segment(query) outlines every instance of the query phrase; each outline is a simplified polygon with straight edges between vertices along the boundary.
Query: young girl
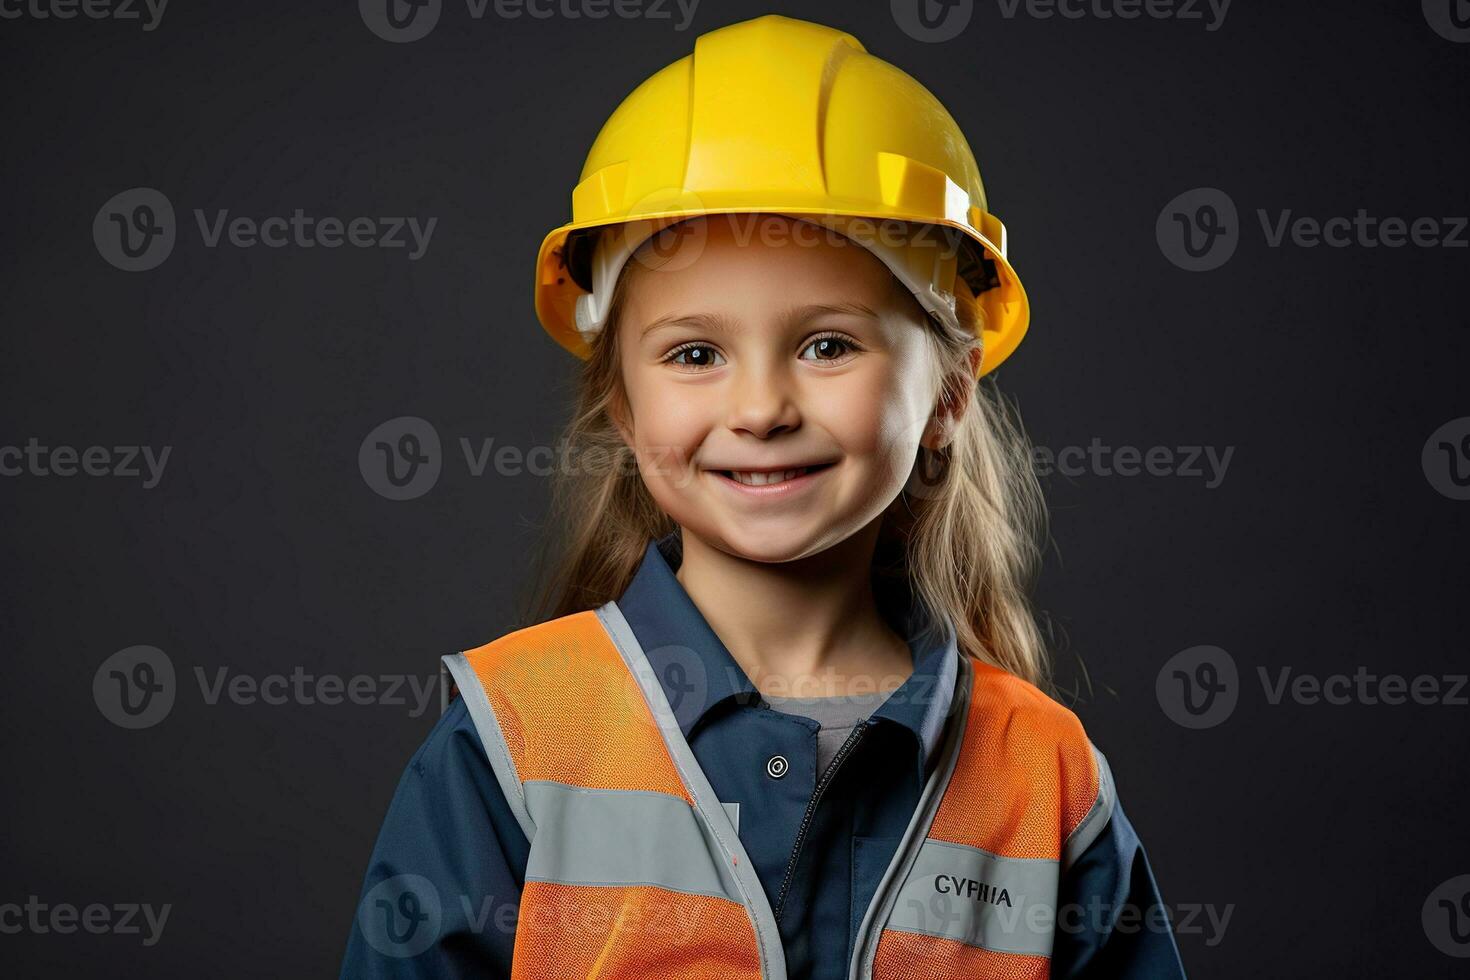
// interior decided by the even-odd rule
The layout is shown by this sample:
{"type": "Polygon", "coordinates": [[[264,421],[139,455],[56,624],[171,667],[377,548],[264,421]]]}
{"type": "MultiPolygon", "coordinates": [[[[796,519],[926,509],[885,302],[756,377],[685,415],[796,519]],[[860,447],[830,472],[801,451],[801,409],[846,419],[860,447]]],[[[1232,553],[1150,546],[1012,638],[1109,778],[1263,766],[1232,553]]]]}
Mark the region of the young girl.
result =
{"type": "Polygon", "coordinates": [[[993,392],[975,382],[1013,351],[1028,323],[1025,295],[1005,256],[1004,227],[988,210],[973,155],[950,115],[920,84],[833,28],[771,15],[701,35],[692,54],[652,76],[623,102],[600,133],[573,194],[574,221],[546,238],[537,274],[537,314],[554,339],[587,361],[555,504],[564,558],[537,623],[444,661],[459,693],[402,777],[369,868],[341,976],[599,978],[1182,977],[1177,949],[1144,852],[1118,803],[1107,765],[1071,712],[1047,696],[1046,654],[1026,599],[1043,508],[1024,437],[993,392]]]}

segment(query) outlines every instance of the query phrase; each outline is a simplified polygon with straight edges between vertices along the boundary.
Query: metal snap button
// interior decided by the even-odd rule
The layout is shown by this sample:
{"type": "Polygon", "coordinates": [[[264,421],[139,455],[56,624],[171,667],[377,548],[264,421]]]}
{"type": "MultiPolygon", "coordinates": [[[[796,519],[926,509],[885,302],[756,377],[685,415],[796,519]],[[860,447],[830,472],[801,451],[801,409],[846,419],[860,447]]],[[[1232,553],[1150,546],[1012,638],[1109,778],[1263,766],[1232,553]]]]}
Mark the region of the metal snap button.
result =
{"type": "Polygon", "coordinates": [[[766,770],[768,775],[773,778],[780,778],[784,776],[788,770],[789,766],[787,759],[783,756],[777,755],[770,758],[766,765],[766,770]]]}

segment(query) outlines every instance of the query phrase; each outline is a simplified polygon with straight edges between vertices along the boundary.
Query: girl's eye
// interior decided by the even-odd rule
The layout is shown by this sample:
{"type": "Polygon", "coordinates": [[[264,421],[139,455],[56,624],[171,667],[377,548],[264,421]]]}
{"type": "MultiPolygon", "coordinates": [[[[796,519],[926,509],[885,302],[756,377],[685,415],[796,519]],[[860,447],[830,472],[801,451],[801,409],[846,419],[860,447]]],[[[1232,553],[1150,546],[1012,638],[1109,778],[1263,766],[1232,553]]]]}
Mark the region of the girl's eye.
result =
{"type": "Polygon", "coordinates": [[[802,352],[814,350],[818,353],[812,360],[836,361],[843,359],[846,354],[856,349],[854,342],[840,335],[828,335],[815,338],[802,352]]]}
{"type": "Polygon", "coordinates": [[[720,356],[714,348],[706,344],[692,343],[676,349],[666,359],[682,366],[701,368],[714,366],[713,358],[720,356]],[[688,358],[683,361],[679,358],[688,358]]]}

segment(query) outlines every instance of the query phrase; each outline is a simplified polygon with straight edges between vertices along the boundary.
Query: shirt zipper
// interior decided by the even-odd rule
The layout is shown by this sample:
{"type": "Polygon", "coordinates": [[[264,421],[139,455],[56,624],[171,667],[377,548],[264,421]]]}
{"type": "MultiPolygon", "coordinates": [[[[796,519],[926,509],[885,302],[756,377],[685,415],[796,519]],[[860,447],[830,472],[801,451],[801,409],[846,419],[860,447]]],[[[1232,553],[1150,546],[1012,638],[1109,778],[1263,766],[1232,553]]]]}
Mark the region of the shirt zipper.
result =
{"type": "Polygon", "coordinates": [[[792,851],[774,910],[775,918],[780,922],[785,901],[805,836],[817,805],[825,789],[834,777],[843,760],[850,752],[870,725],[870,721],[863,721],[856,726],[853,731],[837,751],[816,786],[799,825],[792,851]]]}

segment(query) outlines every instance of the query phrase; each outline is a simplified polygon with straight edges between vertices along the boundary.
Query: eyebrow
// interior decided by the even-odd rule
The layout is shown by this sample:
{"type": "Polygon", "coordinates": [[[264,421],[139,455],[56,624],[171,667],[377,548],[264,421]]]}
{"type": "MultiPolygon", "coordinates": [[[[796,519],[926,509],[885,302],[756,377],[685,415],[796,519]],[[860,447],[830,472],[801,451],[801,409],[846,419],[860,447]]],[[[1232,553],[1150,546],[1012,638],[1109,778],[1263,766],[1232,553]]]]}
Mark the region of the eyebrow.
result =
{"type": "MultiPolygon", "coordinates": [[[[733,321],[723,314],[698,313],[688,314],[673,313],[657,318],[642,328],[640,338],[644,337],[656,330],[672,326],[692,326],[716,332],[734,333],[733,321]]],[[[811,304],[786,310],[782,315],[783,322],[798,324],[824,314],[850,314],[878,319],[878,314],[866,304],[848,301],[832,304],[811,304]]]]}

